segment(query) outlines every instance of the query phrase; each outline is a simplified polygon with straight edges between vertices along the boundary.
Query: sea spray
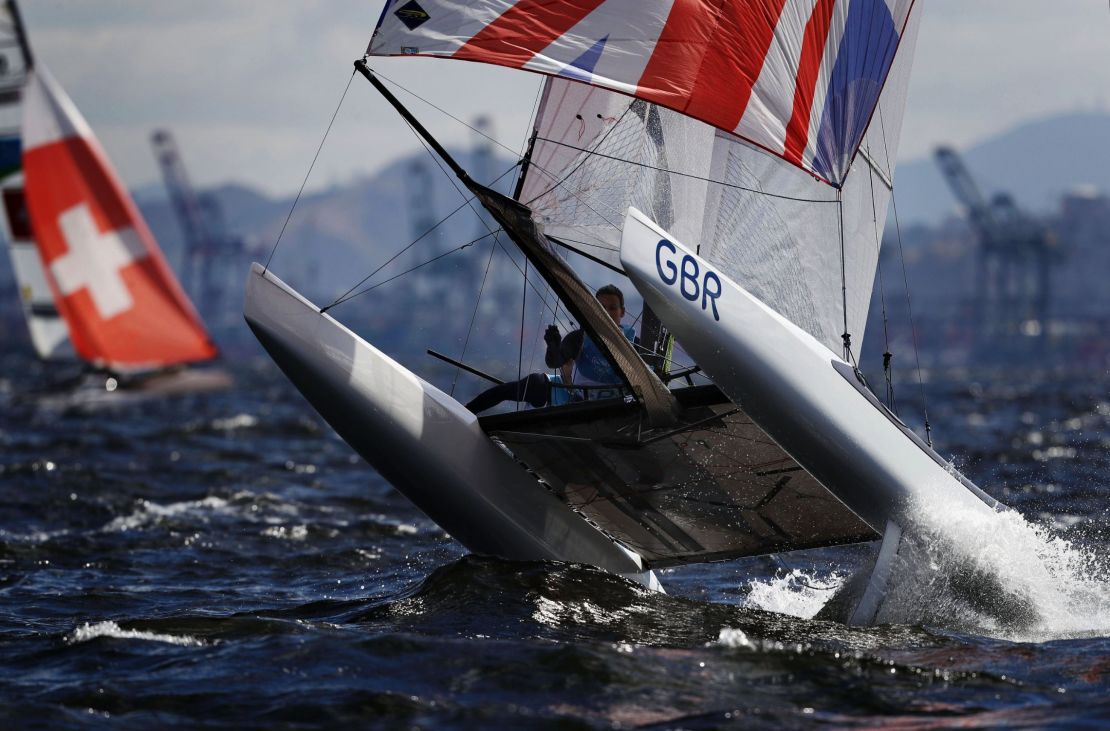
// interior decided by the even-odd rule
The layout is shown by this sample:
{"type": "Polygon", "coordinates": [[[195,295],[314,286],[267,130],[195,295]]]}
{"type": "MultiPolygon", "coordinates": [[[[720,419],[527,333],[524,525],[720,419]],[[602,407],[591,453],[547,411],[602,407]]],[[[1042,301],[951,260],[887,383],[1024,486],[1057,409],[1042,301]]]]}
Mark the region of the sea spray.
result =
{"type": "Polygon", "coordinates": [[[994,513],[971,512],[940,499],[934,503],[915,505],[908,513],[914,517],[905,527],[886,597],[876,616],[876,623],[925,624],[1020,641],[1045,641],[1105,632],[1110,628],[1110,579],[1105,558],[1052,534],[1047,528],[1030,523],[1017,512],[1010,510],[994,513]]]}
{"type": "Polygon", "coordinates": [[[770,579],[753,579],[748,582],[746,598],[743,602],[745,606],[806,619],[812,619],[843,584],[847,574],[835,573],[823,575],[798,569],[794,569],[786,573],[781,573],[770,579]]]}
{"type": "Polygon", "coordinates": [[[106,637],[118,639],[130,639],[157,642],[183,646],[202,646],[209,644],[200,639],[186,635],[182,636],[136,630],[127,630],[120,627],[115,621],[104,621],[95,623],[85,623],[77,628],[65,638],[68,644],[79,644],[102,637],[106,637]]]}

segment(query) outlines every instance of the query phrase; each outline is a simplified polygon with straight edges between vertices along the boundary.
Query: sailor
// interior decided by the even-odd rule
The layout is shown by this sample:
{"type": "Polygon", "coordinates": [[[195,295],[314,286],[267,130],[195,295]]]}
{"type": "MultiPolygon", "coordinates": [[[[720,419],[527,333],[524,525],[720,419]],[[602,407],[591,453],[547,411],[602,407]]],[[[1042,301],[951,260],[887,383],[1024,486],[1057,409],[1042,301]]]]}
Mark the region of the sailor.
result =
{"type": "MultiPolygon", "coordinates": [[[[611,398],[622,395],[620,379],[609,361],[590,337],[579,328],[561,338],[557,325],[550,325],[544,335],[546,345],[545,362],[548,367],[558,369],[559,373],[552,376],[541,373],[534,373],[518,381],[498,385],[486,390],[465,405],[471,412],[479,413],[507,400],[525,402],[536,408],[548,405],[560,405],[573,400],[611,398]],[[574,389],[570,384],[591,388],[574,389]]],[[[613,284],[607,284],[595,292],[597,300],[629,340],[634,340],[635,334],[633,327],[621,325],[625,310],[623,292],[613,284]]]]}

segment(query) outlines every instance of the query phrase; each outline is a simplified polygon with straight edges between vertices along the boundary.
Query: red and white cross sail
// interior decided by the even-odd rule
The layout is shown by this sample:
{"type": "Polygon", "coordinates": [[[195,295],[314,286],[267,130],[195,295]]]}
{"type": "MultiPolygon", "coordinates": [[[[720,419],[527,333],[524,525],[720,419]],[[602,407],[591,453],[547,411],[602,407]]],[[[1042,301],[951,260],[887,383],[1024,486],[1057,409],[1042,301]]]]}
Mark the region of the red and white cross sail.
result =
{"type": "Polygon", "coordinates": [[[148,227],[80,113],[46,70],[39,66],[30,76],[24,90],[23,153],[26,199],[36,243],[59,311],[66,321],[78,356],[97,365],[124,370],[146,369],[211,359],[217,352],[197,314],[164,259],[148,227]]]}

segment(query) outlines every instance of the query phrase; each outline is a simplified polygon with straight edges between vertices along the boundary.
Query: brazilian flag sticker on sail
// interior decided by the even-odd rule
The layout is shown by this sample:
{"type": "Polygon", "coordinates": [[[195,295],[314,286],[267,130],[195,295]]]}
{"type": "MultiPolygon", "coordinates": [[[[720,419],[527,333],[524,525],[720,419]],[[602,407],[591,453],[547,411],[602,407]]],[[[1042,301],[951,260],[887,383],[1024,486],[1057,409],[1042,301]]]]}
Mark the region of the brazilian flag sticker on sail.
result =
{"type": "Polygon", "coordinates": [[[410,30],[414,30],[431,18],[426,11],[414,0],[412,0],[401,7],[394,13],[406,26],[410,30]]]}

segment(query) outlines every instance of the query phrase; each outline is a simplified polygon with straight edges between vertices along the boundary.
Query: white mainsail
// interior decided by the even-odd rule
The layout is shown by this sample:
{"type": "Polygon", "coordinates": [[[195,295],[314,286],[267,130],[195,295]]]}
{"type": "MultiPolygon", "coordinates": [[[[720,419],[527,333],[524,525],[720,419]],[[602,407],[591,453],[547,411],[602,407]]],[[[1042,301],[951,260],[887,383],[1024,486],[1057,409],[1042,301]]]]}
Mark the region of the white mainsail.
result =
{"type": "Polygon", "coordinates": [[[569,247],[619,269],[618,255],[624,212],[631,206],[643,211],[678,238],[697,246],[702,256],[837,353],[842,350],[842,333],[850,332],[854,349],[862,342],[894,172],[897,147],[919,17],[913,14],[906,25],[901,44],[860,150],[839,191],[767,151],[677,112],[631,100],[624,95],[561,78],[548,79],[536,123],[533,152],[521,196],[546,232],[569,247]]]}

